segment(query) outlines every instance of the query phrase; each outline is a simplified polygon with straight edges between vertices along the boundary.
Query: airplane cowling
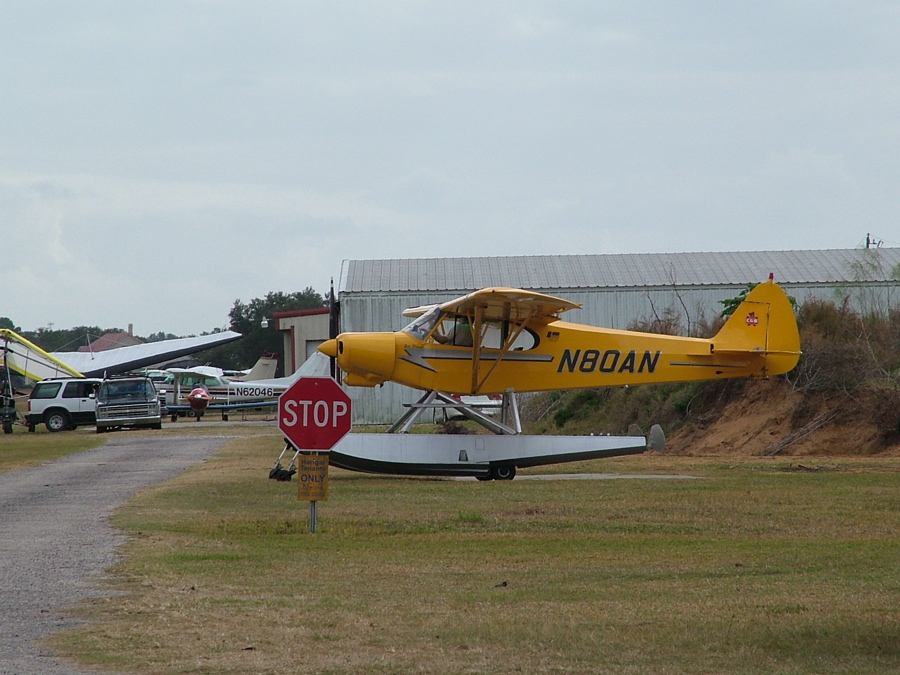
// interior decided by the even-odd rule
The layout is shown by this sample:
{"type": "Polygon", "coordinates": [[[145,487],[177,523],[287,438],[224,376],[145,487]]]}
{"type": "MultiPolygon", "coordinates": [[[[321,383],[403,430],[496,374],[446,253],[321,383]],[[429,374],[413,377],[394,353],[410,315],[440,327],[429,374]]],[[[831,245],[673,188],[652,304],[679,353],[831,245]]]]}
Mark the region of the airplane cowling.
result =
{"type": "Polygon", "coordinates": [[[334,358],[337,356],[337,339],[330,339],[318,346],[318,351],[329,357],[334,358]]]}
{"type": "Polygon", "coordinates": [[[338,365],[347,375],[345,381],[348,385],[359,386],[376,386],[390,379],[393,375],[395,360],[395,333],[348,333],[337,336],[335,349],[338,365]]]}
{"type": "Polygon", "coordinates": [[[211,397],[208,391],[201,387],[197,387],[190,392],[187,398],[189,402],[191,409],[196,412],[204,411],[208,406],[211,400],[211,397]]]}

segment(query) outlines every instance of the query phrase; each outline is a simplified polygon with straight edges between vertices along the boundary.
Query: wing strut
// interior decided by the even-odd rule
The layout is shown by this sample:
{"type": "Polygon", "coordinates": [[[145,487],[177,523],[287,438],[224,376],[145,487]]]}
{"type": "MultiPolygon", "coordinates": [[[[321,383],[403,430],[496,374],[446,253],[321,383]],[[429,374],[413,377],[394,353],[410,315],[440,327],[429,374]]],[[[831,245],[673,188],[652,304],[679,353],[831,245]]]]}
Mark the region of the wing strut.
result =
{"type": "Polygon", "coordinates": [[[477,394],[479,387],[479,371],[480,359],[483,331],[483,306],[479,304],[475,307],[474,320],[472,332],[473,337],[472,366],[472,392],[477,394]]]}
{"type": "MultiPolygon", "coordinates": [[[[516,324],[515,330],[508,335],[496,359],[494,359],[488,371],[480,382],[473,383],[473,393],[478,394],[483,386],[515,342],[521,334],[524,329],[525,323],[516,324]]],[[[479,361],[474,361],[476,370],[479,361]]],[[[475,358],[473,352],[473,360],[475,358]]]]}
{"type": "Polygon", "coordinates": [[[480,378],[480,358],[483,333],[482,329],[483,319],[483,306],[479,305],[475,307],[475,321],[473,325],[473,346],[472,361],[473,365],[472,394],[479,394],[484,385],[524,330],[528,321],[537,316],[538,312],[533,312],[529,315],[512,321],[509,304],[506,307],[504,320],[507,326],[512,325],[513,329],[505,337],[502,347],[486,373],[480,378]]]}
{"type": "Polygon", "coordinates": [[[408,404],[409,409],[388,429],[387,433],[407,433],[412,426],[426,409],[454,409],[466,417],[480,424],[497,435],[515,435],[521,433],[521,426],[515,392],[511,390],[504,393],[501,408],[501,420],[499,421],[483,413],[474,406],[460,401],[440,391],[430,390],[423,395],[416,403],[408,404]]]}

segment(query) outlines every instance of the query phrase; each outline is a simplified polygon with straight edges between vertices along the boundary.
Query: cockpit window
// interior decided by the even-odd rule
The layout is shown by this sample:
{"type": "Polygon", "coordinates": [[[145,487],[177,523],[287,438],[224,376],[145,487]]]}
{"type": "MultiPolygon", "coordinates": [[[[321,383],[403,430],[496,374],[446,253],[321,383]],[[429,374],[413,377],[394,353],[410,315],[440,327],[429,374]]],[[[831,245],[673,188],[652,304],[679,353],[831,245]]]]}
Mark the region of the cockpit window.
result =
{"type": "MultiPolygon", "coordinates": [[[[442,313],[438,307],[434,307],[417,318],[403,329],[423,341],[428,339],[438,343],[462,347],[472,347],[474,342],[471,318],[463,314],[442,313]]],[[[481,323],[480,344],[483,349],[503,349],[512,329],[508,321],[488,320],[481,323]]],[[[533,331],[526,329],[517,335],[513,343],[506,348],[516,351],[528,350],[534,348],[538,342],[533,331]]]]}
{"type": "Polygon", "coordinates": [[[429,334],[441,318],[441,312],[438,307],[434,307],[414,320],[402,330],[407,332],[422,340],[429,334]]]}
{"type": "Polygon", "coordinates": [[[436,307],[422,315],[403,329],[422,340],[428,339],[441,344],[471,347],[473,346],[473,338],[470,318],[463,314],[452,314],[441,311],[436,307]]]}

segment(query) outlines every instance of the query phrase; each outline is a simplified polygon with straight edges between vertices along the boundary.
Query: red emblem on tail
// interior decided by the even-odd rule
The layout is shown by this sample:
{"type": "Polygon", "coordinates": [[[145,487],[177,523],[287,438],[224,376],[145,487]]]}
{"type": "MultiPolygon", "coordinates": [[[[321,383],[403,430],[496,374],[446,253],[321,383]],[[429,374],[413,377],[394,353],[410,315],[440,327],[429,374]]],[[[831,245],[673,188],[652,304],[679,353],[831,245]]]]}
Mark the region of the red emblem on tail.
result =
{"type": "Polygon", "coordinates": [[[759,323],[759,319],[754,312],[750,312],[746,319],[746,324],[749,326],[757,326],[759,323]]]}

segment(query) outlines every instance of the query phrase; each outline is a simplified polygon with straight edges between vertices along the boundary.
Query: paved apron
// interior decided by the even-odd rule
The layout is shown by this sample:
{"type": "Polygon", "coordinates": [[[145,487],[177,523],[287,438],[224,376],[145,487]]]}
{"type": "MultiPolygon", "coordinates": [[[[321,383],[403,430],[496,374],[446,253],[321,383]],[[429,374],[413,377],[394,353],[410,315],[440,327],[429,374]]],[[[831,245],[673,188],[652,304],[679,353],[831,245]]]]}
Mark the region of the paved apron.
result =
{"type": "MultiPolygon", "coordinates": [[[[71,664],[58,660],[39,641],[52,632],[73,627],[77,623],[62,612],[82,600],[104,595],[97,582],[117,559],[117,549],[126,538],[107,524],[107,516],[142,488],[168,480],[190,466],[208,459],[228,439],[221,437],[122,436],[110,437],[105,446],[53,461],[39,467],[0,475],[0,675],[80,675],[71,664]]],[[[53,436],[47,436],[48,443],[53,443],[53,436]]]]}

